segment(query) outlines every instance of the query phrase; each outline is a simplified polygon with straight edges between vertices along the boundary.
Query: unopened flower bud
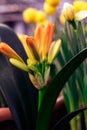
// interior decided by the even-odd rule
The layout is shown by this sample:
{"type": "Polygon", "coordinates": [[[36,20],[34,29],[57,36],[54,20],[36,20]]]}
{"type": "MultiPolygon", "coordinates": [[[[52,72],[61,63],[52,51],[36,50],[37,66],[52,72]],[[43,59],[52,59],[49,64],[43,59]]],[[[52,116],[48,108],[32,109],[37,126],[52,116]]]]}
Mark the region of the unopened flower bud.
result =
{"type": "Polygon", "coordinates": [[[62,12],[64,16],[67,21],[71,21],[74,20],[75,16],[75,10],[74,6],[70,5],[72,4],[66,3],[65,3],[63,8],[63,12],[62,12]]]}
{"type": "Polygon", "coordinates": [[[57,55],[60,49],[61,45],[61,40],[59,38],[59,40],[52,42],[52,43],[49,50],[48,57],[48,63],[50,63],[51,64],[57,55]]]}

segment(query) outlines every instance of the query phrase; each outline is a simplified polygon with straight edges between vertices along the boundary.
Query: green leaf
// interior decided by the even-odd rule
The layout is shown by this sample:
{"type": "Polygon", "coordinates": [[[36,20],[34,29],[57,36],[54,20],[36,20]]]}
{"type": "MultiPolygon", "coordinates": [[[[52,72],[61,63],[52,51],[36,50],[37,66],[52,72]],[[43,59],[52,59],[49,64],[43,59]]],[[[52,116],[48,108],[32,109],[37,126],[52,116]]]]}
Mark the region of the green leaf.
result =
{"type": "Polygon", "coordinates": [[[52,130],[60,130],[64,128],[69,122],[69,121],[75,117],[77,115],[87,109],[87,107],[83,108],[82,108],[70,113],[66,115],[54,126],[52,130]]]}
{"type": "MultiPolygon", "coordinates": [[[[21,98],[20,99],[20,94],[17,84],[13,75],[11,67],[8,65],[6,60],[5,57],[0,55],[0,61],[3,61],[1,62],[0,63],[0,90],[6,102],[6,103],[11,111],[15,122],[16,122],[17,128],[20,130],[25,130],[25,129],[27,130],[27,117],[26,117],[23,105],[23,102],[21,98]]],[[[30,126],[29,124],[29,126],[28,129],[30,126]]]]}
{"type": "Polygon", "coordinates": [[[16,79],[15,76],[13,73],[13,70],[9,64],[8,63],[4,56],[0,55],[0,61],[3,61],[1,62],[0,63],[0,90],[6,102],[6,103],[11,111],[13,116],[14,120],[16,123],[18,130],[30,130],[35,129],[35,124],[36,118],[35,120],[36,116],[35,113],[37,112],[37,108],[35,111],[36,105],[32,103],[34,103],[34,100],[36,101],[36,96],[36,95],[33,89],[33,86],[31,86],[28,80],[26,84],[26,79],[28,77],[24,72],[23,74],[21,70],[18,71],[18,73],[16,69],[15,69],[16,79]],[[35,98],[35,99],[32,98],[33,95],[35,98]],[[18,78],[18,82],[17,80],[18,78]],[[26,75],[26,78],[25,77],[26,75]],[[32,96],[31,95],[32,93],[32,96]]]}
{"type": "MultiPolygon", "coordinates": [[[[37,114],[37,101],[38,103],[37,95],[37,91],[30,82],[29,77],[27,73],[20,70],[15,67],[10,65],[10,64],[5,57],[0,54],[0,87],[0,91],[2,92],[8,106],[10,108],[15,121],[16,121],[17,126],[19,129],[20,130],[30,130],[35,129],[35,126],[37,114]]],[[[12,29],[7,26],[3,24],[0,24],[0,39],[2,42],[6,42],[8,44],[25,60],[26,60],[26,55],[24,51],[23,47],[21,43],[18,39],[17,36],[12,29]]]]}
{"type": "Polygon", "coordinates": [[[48,130],[51,117],[51,114],[53,110],[54,106],[54,105],[59,94],[66,82],[75,70],[84,60],[87,56],[87,48],[86,48],[80,52],[69,61],[56,76],[50,85],[47,89],[46,94],[45,92],[44,96],[40,109],[38,114],[37,123],[36,130],[48,130]]]}

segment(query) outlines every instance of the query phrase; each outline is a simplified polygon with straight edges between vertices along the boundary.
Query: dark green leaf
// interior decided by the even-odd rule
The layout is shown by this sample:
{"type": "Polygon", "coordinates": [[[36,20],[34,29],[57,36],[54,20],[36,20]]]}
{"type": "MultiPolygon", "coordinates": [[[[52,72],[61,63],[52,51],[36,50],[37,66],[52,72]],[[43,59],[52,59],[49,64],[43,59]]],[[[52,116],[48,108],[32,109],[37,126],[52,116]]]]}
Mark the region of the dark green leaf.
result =
{"type": "Polygon", "coordinates": [[[87,109],[87,107],[83,108],[82,108],[70,113],[66,115],[56,124],[52,130],[60,130],[64,128],[69,122],[71,119],[72,119],[77,115],[87,109]]]}
{"type": "Polygon", "coordinates": [[[59,94],[66,82],[75,70],[84,60],[87,56],[87,48],[83,50],[71,59],[63,68],[56,76],[50,85],[47,89],[47,90],[45,94],[41,105],[40,110],[38,114],[37,125],[36,130],[48,130],[51,116],[51,114],[53,110],[54,105],[59,94]]]}
{"type": "Polygon", "coordinates": [[[27,126],[26,118],[24,114],[24,110],[22,109],[24,109],[22,105],[24,105],[21,103],[23,103],[20,97],[20,93],[19,90],[18,90],[16,85],[17,85],[15,81],[14,77],[12,73],[12,70],[7,63],[6,59],[2,56],[0,54],[0,61],[3,61],[1,62],[0,63],[0,90],[2,93],[3,97],[4,97],[7,104],[11,110],[13,116],[19,130],[25,130],[27,126]]]}
{"type": "MultiPolygon", "coordinates": [[[[0,92],[1,90],[3,94],[7,103],[11,110],[15,120],[17,123],[17,126],[21,125],[21,126],[25,125],[21,130],[23,129],[24,130],[26,126],[26,130],[32,128],[30,129],[35,129],[36,118],[37,114],[37,91],[33,86],[30,81],[29,78],[28,74],[25,72],[23,72],[15,67],[11,66],[9,62],[0,54],[0,88],[0,92]],[[12,96],[13,94],[15,98],[13,101],[12,96]],[[17,121],[20,120],[21,124],[18,122],[17,121]],[[17,101],[17,98],[21,98],[19,99],[17,101]],[[16,108],[17,106],[17,110],[15,110],[16,108]],[[12,78],[13,76],[13,80],[12,78]],[[22,119],[22,123],[21,121],[22,119]],[[15,112],[16,111],[18,112],[15,112]],[[19,113],[21,114],[18,114],[19,113]]],[[[18,39],[16,35],[13,31],[12,29],[7,26],[0,24],[0,40],[7,43],[8,44],[14,49],[15,49],[18,54],[25,60],[26,60],[26,55],[23,49],[22,45],[18,39]]]]}

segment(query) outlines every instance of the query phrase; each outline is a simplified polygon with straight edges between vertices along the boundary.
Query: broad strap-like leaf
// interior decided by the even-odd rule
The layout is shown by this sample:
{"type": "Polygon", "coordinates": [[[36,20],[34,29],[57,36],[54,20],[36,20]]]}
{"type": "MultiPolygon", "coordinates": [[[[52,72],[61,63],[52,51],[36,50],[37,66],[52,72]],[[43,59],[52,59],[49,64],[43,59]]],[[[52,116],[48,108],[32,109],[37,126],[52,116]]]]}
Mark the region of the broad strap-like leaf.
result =
{"type": "MultiPolygon", "coordinates": [[[[15,120],[15,121],[19,120],[15,118],[16,117],[22,120],[23,120],[22,123],[23,125],[23,121],[26,122],[26,126],[28,130],[31,128],[31,129],[35,129],[36,118],[37,114],[37,90],[34,88],[29,79],[29,77],[27,73],[22,71],[11,65],[10,64],[0,53],[0,82],[1,88],[0,86],[0,91],[3,91],[3,94],[7,103],[10,108],[12,113],[14,116],[15,120]],[[9,100],[11,100],[11,91],[14,92],[14,95],[17,95],[17,93],[20,98],[20,100],[22,104],[20,108],[21,109],[23,109],[23,113],[24,117],[22,118],[19,116],[23,114],[21,113],[18,117],[17,114],[19,113],[14,114],[14,110],[16,106],[15,105],[16,105],[19,104],[18,107],[19,110],[20,103],[18,100],[17,104],[15,102],[16,102],[18,97],[16,96],[15,97],[15,99],[12,103],[12,100],[9,104],[9,100]],[[5,80],[7,81],[6,85],[9,86],[8,89],[5,85],[5,80]],[[12,80],[11,83],[10,82],[12,76],[13,78],[12,80]],[[8,99],[7,97],[6,95],[8,95],[8,99]],[[14,83],[13,81],[14,78],[14,83]],[[17,91],[18,93],[15,92],[17,91]],[[3,61],[4,59],[4,63],[3,61]],[[10,73],[11,71],[11,75],[10,73]],[[14,106],[11,105],[13,105],[14,104],[14,106]]],[[[13,31],[12,29],[7,26],[0,24],[0,37],[1,41],[5,42],[11,46],[22,58],[26,60],[26,56],[22,46],[16,35],[13,31]]],[[[16,124],[19,125],[19,123],[16,124]]]]}
{"type": "MultiPolygon", "coordinates": [[[[14,75],[13,71],[11,67],[8,63],[4,56],[0,55],[0,61],[3,61],[1,62],[0,63],[0,91],[1,91],[4,98],[8,106],[12,113],[14,121],[15,121],[18,128],[18,130],[30,130],[35,129],[36,118],[35,120],[36,113],[35,115],[36,111],[35,109],[36,107],[34,103],[33,105],[33,100],[37,100],[35,99],[30,99],[32,98],[31,94],[35,94],[34,90],[33,93],[31,87],[31,86],[26,85],[27,84],[24,78],[23,72],[22,74],[20,70],[20,72],[17,78],[18,78],[18,82],[14,75]]],[[[17,73],[16,71],[15,69],[15,73],[17,73]]]]}
{"type": "Polygon", "coordinates": [[[66,125],[67,127],[67,125],[69,122],[71,120],[77,115],[87,109],[87,107],[83,108],[81,108],[77,110],[66,115],[57,123],[56,124],[53,128],[52,130],[60,130],[64,128],[66,125]]]}
{"type": "Polygon", "coordinates": [[[14,77],[12,73],[12,71],[8,64],[7,65],[6,59],[2,56],[0,54],[0,61],[3,61],[1,62],[0,63],[0,91],[1,91],[3,96],[5,99],[5,100],[11,111],[14,119],[16,123],[19,130],[24,130],[28,128],[26,128],[27,126],[27,122],[24,121],[27,119],[25,119],[23,104],[22,100],[20,98],[20,93],[18,89],[17,90],[17,85],[15,81],[14,77]]]}
{"type": "Polygon", "coordinates": [[[51,116],[51,114],[53,110],[54,105],[58,96],[60,92],[64,86],[66,82],[79,65],[82,63],[87,56],[87,48],[86,48],[80,52],[69,61],[56,76],[50,85],[47,89],[46,93],[44,95],[42,103],[40,109],[39,114],[38,112],[37,125],[36,130],[48,130],[51,116]]]}
{"type": "Polygon", "coordinates": [[[24,50],[21,43],[18,38],[15,32],[8,26],[4,24],[0,24],[0,40],[1,42],[5,42],[13,48],[24,60],[25,61],[26,61],[26,57],[27,58],[24,50]]]}

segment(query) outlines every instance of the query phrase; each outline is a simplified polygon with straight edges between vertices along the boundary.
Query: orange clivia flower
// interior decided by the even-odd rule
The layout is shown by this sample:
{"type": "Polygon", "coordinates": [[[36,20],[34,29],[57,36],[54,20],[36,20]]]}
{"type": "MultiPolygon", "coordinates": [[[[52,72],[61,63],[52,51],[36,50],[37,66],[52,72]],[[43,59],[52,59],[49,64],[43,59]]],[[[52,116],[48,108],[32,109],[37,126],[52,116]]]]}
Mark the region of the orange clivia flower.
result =
{"type": "Polygon", "coordinates": [[[23,70],[28,72],[29,74],[30,79],[36,88],[40,89],[41,88],[45,86],[46,86],[48,80],[50,75],[50,66],[57,55],[59,51],[61,44],[61,40],[53,41],[54,29],[54,24],[49,22],[45,25],[40,24],[40,25],[37,26],[35,30],[33,38],[32,36],[23,35],[19,34],[18,37],[21,42],[23,47],[25,51],[27,56],[26,63],[23,60],[8,44],[1,42],[0,45],[0,53],[1,53],[8,57],[10,63],[19,68],[23,70]]]}
{"type": "Polygon", "coordinates": [[[50,23],[48,23],[44,26],[45,25],[39,25],[36,29],[34,34],[34,38],[36,43],[36,46],[40,56],[42,57],[42,60],[46,59],[48,52],[52,42],[54,31],[54,24],[50,23]]]}
{"type": "MultiPolygon", "coordinates": [[[[48,54],[51,47],[52,49],[51,45],[52,46],[54,31],[54,24],[49,22],[45,25],[41,24],[37,26],[35,30],[33,38],[32,36],[23,35],[19,34],[18,36],[21,41],[27,55],[29,59],[35,62],[36,61],[41,62],[48,59],[48,54]]],[[[57,42],[57,44],[58,44],[57,40],[56,42],[55,40],[55,46],[57,42]]],[[[60,42],[59,43],[60,45],[60,42]]]]}

